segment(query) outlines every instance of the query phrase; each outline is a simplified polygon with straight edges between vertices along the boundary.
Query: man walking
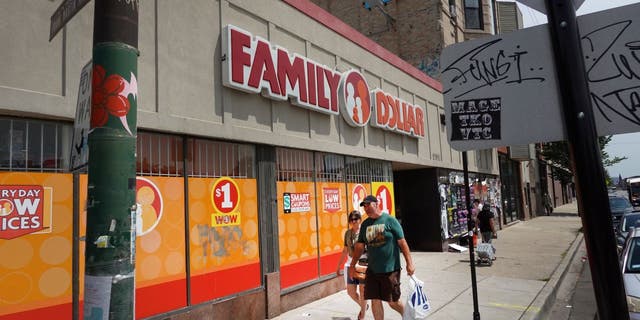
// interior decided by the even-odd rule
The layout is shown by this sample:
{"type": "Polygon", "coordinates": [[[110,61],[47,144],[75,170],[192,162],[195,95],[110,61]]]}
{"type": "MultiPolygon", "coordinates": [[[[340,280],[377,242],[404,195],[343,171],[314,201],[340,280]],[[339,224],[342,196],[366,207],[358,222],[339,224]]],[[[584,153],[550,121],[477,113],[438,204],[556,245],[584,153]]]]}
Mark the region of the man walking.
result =
{"type": "Polygon", "coordinates": [[[485,203],[482,209],[478,215],[479,228],[481,232],[482,238],[483,243],[490,243],[493,237],[497,236],[494,220],[494,215],[492,211],[491,212],[491,207],[489,203],[485,203]]]}
{"type": "Polygon", "coordinates": [[[397,220],[388,214],[382,213],[378,205],[378,199],[370,194],[360,204],[364,209],[368,217],[362,224],[349,269],[350,276],[355,277],[355,265],[362,254],[366,244],[368,259],[368,267],[366,275],[364,296],[366,300],[371,300],[372,311],[375,319],[380,320],[384,319],[384,312],[382,301],[386,301],[390,307],[402,315],[404,311],[404,305],[400,300],[400,272],[401,268],[399,254],[401,250],[405,260],[408,275],[412,275],[415,271],[409,247],[404,237],[402,228],[397,220]]]}

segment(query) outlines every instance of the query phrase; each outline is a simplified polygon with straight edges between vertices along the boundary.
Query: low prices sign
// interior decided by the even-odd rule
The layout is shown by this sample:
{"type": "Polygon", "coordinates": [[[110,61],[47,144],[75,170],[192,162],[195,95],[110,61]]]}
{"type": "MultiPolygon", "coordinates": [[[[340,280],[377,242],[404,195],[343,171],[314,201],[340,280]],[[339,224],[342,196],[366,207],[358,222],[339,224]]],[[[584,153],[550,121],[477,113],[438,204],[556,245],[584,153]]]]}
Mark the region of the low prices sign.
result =
{"type": "Polygon", "coordinates": [[[307,212],[311,210],[310,195],[309,193],[283,193],[283,203],[284,213],[290,213],[307,212]]]}
{"type": "Polygon", "coordinates": [[[323,203],[324,211],[334,213],[342,210],[341,204],[340,189],[338,188],[322,188],[323,198],[323,203]]]}
{"type": "Polygon", "coordinates": [[[37,185],[2,185],[0,188],[0,239],[13,239],[25,235],[41,231],[50,226],[50,222],[45,225],[45,196],[44,187],[37,185]]]}
{"type": "Polygon", "coordinates": [[[238,208],[240,198],[240,194],[238,186],[234,180],[228,177],[221,177],[215,182],[211,192],[211,199],[214,211],[211,215],[211,226],[216,227],[225,226],[240,225],[241,221],[241,217],[238,208]]]}

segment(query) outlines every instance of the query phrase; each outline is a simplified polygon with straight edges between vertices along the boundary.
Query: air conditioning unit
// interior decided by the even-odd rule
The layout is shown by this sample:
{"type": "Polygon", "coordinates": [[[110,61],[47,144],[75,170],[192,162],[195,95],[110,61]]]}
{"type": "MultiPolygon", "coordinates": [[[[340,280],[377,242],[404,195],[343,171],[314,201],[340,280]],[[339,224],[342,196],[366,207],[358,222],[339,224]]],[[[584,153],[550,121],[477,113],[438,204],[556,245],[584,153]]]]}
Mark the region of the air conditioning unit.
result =
{"type": "Polygon", "coordinates": [[[521,161],[526,161],[530,160],[535,159],[535,145],[533,144],[528,144],[530,145],[526,145],[510,146],[509,148],[510,158],[514,160],[521,161]]]}

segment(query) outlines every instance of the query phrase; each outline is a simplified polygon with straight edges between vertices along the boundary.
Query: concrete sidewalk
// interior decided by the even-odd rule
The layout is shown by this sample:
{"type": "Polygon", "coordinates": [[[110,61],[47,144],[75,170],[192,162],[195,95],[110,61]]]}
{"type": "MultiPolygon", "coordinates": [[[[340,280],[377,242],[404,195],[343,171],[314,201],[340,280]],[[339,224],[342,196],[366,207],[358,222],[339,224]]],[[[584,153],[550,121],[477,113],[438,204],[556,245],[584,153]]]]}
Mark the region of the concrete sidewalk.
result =
{"type": "MultiPolygon", "coordinates": [[[[528,221],[520,222],[498,232],[498,239],[494,240],[497,259],[492,266],[480,266],[476,267],[479,311],[482,319],[501,320],[528,319],[547,319],[556,298],[557,289],[582,241],[581,223],[575,202],[556,208],[551,216],[541,216],[528,221]]],[[[469,251],[458,253],[412,252],[417,277],[425,282],[425,287],[432,306],[428,319],[462,319],[467,320],[473,318],[473,306],[469,260],[469,251]]],[[[323,319],[338,320],[357,319],[358,307],[343,290],[334,294],[282,314],[274,319],[279,320],[310,319],[323,319]]],[[[385,304],[385,319],[400,320],[401,316],[385,304]]],[[[402,301],[406,299],[408,288],[406,273],[402,272],[402,301]]],[[[366,315],[366,319],[373,319],[370,308],[366,315]]]]}

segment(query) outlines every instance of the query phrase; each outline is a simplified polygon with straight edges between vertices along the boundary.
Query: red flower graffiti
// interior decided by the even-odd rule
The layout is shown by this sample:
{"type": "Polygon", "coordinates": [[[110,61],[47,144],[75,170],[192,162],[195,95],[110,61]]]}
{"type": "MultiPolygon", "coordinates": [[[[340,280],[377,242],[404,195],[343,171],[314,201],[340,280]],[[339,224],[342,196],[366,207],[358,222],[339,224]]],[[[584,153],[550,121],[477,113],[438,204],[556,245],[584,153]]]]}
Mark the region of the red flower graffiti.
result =
{"type": "Polygon", "coordinates": [[[91,116],[91,128],[104,126],[107,122],[109,114],[119,118],[123,124],[124,128],[130,133],[126,120],[126,116],[130,109],[130,103],[128,99],[128,94],[133,94],[135,98],[137,91],[137,84],[133,73],[131,83],[127,82],[122,76],[115,74],[107,76],[104,68],[99,65],[94,65],[92,81],[93,89],[91,116]]]}

